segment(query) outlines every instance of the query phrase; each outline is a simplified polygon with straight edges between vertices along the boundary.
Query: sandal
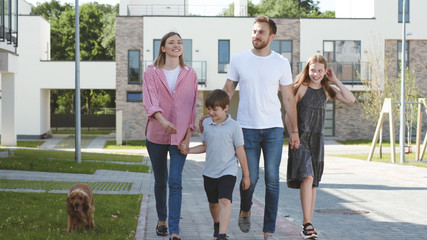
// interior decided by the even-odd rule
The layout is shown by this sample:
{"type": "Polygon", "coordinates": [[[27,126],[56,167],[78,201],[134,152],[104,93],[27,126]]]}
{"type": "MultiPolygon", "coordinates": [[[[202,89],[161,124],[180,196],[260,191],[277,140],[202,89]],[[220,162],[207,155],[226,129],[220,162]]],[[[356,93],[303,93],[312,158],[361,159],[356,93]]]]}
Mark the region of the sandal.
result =
{"type": "Polygon", "coordinates": [[[304,238],[305,239],[313,239],[317,238],[317,232],[314,227],[311,223],[307,222],[308,223],[303,224],[303,232],[302,230],[301,234],[304,238]]]}
{"type": "Polygon", "coordinates": [[[168,228],[164,225],[157,225],[156,228],[156,234],[159,236],[167,236],[168,234],[168,228]]]}

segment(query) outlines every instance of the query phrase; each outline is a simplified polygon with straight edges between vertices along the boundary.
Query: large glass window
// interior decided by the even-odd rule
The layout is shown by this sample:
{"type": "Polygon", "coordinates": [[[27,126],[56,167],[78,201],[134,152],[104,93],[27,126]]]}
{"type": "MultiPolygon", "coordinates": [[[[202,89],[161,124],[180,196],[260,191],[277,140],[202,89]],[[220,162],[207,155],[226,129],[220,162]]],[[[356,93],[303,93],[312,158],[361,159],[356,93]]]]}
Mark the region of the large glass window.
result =
{"type": "Polygon", "coordinates": [[[153,42],[153,62],[154,62],[158,55],[161,42],[161,40],[159,39],[154,39],[153,42]]]}
{"type": "Polygon", "coordinates": [[[346,62],[350,63],[355,62],[359,62],[361,58],[361,41],[347,40],[340,41],[324,41],[324,48],[323,52],[324,52],[323,56],[324,56],[328,63],[331,62],[346,62]]]}
{"type": "Polygon", "coordinates": [[[228,70],[228,68],[230,60],[230,40],[218,40],[218,73],[226,73],[228,70]]]}
{"type": "Polygon", "coordinates": [[[323,55],[327,62],[329,67],[332,67],[336,74],[339,79],[348,82],[360,82],[358,76],[358,72],[360,72],[361,46],[361,41],[353,40],[342,40],[338,41],[328,40],[323,42],[323,55]]]}
{"type": "Polygon", "coordinates": [[[17,47],[18,41],[18,0],[2,0],[0,3],[0,42],[7,42],[7,44],[13,44],[14,47],[17,47]]]}
{"type": "Polygon", "coordinates": [[[270,43],[270,49],[280,54],[284,57],[287,58],[291,65],[292,67],[293,63],[292,50],[293,47],[292,40],[274,40],[274,41],[270,43]]]}
{"type": "MultiPolygon", "coordinates": [[[[403,13],[403,0],[398,0],[398,23],[402,23],[403,13]]],[[[411,0],[406,0],[405,5],[405,22],[408,23],[409,23],[410,18],[409,11],[410,7],[409,9],[410,4],[409,1],[411,0]]]]}
{"type": "Polygon", "coordinates": [[[128,83],[131,84],[139,84],[140,82],[140,51],[138,50],[129,50],[128,53],[128,83]]]}
{"type": "MultiPolygon", "coordinates": [[[[397,68],[399,73],[401,72],[402,56],[402,41],[398,41],[398,47],[397,45],[398,54],[397,58],[398,60],[397,64],[398,64],[397,68]]],[[[405,48],[405,65],[407,69],[409,66],[409,43],[410,42],[406,41],[405,48]]]]}

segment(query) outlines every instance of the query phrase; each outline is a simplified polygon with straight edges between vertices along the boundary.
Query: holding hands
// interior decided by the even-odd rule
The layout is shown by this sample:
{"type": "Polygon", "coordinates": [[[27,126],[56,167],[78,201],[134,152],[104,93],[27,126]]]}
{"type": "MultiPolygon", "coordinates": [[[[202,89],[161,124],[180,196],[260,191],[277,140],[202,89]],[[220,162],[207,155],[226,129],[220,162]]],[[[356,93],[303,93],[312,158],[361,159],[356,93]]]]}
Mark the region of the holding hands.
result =
{"type": "Polygon", "coordinates": [[[183,142],[182,140],[179,146],[178,145],[178,149],[179,149],[181,154],[183,155],[187,155],[188,154],[190,150],[189,146],[189,142],[184,138],[183,142]]]}

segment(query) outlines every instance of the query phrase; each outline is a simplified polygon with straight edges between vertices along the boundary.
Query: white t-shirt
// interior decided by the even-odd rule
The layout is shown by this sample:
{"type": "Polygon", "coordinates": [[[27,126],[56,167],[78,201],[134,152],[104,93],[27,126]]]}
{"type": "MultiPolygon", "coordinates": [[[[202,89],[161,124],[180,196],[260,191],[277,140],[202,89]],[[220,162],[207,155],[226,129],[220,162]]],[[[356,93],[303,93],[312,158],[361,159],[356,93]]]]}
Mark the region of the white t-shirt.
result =
{"type": "Polygon", "coordinates": [[[176,69],[172,70],[167,70],[163,69],[165,75],[167,80],[170,92],[172,94],[175,88],[177,82],[178,76],[181,68],[178,64],[178,67],[176,69]]]}
{"type": "Polygon", "coordinates": [[[279,85],[288,85],[292,84],[292,75],[289,61],[277,53],[272,50],[270,55],[263,57],[258,56],[252,53],[252,49],[237,54],[232,58],[226,78],[239,83],[239,95],[240,99],[238,109],[237,120],[240,124],[242,128],[259,129],[263,129],[277,127],[283,127],[281,108],[281,104],[278,97],[279,85]]]}

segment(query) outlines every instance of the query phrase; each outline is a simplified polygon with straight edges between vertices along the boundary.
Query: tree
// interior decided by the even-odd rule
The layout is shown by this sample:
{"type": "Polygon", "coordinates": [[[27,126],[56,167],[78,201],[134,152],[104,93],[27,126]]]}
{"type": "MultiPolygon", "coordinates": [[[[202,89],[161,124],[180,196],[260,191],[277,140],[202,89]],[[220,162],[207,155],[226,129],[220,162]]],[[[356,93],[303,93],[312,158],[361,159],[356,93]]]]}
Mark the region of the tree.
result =
{"type": "MultiPolygon", "coordinates": [[[[335,17],[335,13],[332,11],[327,11],[324,13],[320,12],[320,10],[318,6],[318,2],[314,2],[313,0],[263,0],[257,5],[253,4],[250,0],[248,2],[248,16],[252,16],[265,15],[271,17],[292,17],[296,18],[301,17],[331,17],[331,18],[335,17]]],[[[228,8],[224,9],[220,15],[225,16],[234,16],[234,3],[231,3],[228,8]]]]}
{"type": "MultiPolygon", "coordinates": [[[[81,4],[79,13],[80,15],[80,38],[81,60],[115,60],[115,18],[118,13],[118,3],[114,6],[103,4],[94,3],[81,4]]],[[[42,4],[38,3],[32,10],[32,15],[41,15],[50,21],[51,25],[51,60],[74,60],[75,50],[74,51],[75,33],[75,9],[69,4],[62,5],[56,0],[52,0],[42,4]]]]}
{"type": "MultiPolygon", "coordinates": [[[[380,115],[385,98],[391,98],[391,102],[400,102],[400,98],[401,74],[396,78],[390,78],[387,74],[387,68],[390,68],[389,56],[384,53],[383,41],[381,37],[372,37],[371,43],[366,55],[367,61],[367,75],[359,72],[359,76],[363,84],[367,90],[363,93],[363,100],[361,104],[365,112],[365,119],[376,125],[380,115]]],[[[405,101],[410,102],[416,101],[420,95],[415,79],[415,74],[406,69],[406,77],[405,84],[406,92],[405,101]]],[[[393,104],[392,108],[393,115],[395,120],[399,119],[399,105],[393,104]]],[[[410,133],[409,124],[411,117],[416,118],[411,114],[410,110],[406,112],[407,126],[410,133]]],[[[380,152],[381,154],[382,132],[382,128],[380,134],[380,152]]],[[[415,110],[412,114],[416,114],[415,110]]],[[[398,121],[393,124],[398,124],[398,121]]]]}
{"type": "Polygon", "coordinates": [[[51,2],[46,2],[42,4],[38,3],[36,7],[32,7],[31,15],[40,15],[46,19],[50,21],[50,20],[60,18],[60,17],[65,10],[72,9],[72,5],[66,3],[63,5],[57,0],[51,0],[51,2]]]}
{"type": "MultiPolygon", "coordinates": [[[[119,11],[119,4],[113,6],[94,2],[81,5],[79,10],[80,14],[80,50],[81,60],[114,60],[115,56],[115,19],[119,11]]],[[[52,0],[42,4],[38,3],[37,6],[32,8],[32,15],[40,15],[50,21],[51,25],[51,60],[74,60],[75,52],[75,11],[72,5],[66,3],[63,5],[57,0],[52,0]]],[[[103,108],[110,107],[115,108],[115,95],[114,90],[82,90],[82,111],[89,114],[96,113],[103,108]]],[[[51,90],[51,113],[74,113],[74,90],[51,90]]]]}

